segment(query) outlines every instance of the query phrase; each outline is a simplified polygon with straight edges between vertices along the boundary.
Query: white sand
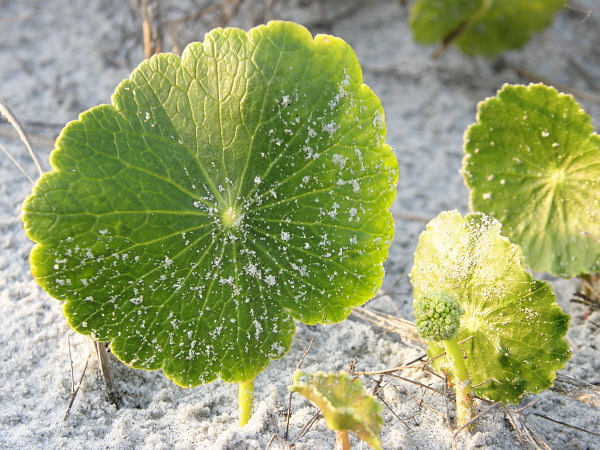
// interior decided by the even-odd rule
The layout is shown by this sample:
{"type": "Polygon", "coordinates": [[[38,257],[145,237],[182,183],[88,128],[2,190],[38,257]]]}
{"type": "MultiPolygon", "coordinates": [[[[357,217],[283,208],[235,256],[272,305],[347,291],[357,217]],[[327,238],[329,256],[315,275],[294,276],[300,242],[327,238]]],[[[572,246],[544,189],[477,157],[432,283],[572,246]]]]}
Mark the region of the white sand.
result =
{"type": "MultiPolygon", "coordinates": [[[[27,258],[31,246],[22,229],[19,207],[32,186],[7,158],[0,154],[0,449],[264,449],[273,432],[284,437],[287,389],[293,370],[312,337],[315,343],[304,364],[304,370],[342,370],[354,356],[363,362],[361,370],[391,368],[419,356],[420,351],[402,343],[395,334],[380,335],[381,329],[353,318],[335,326],[299,326],[291,351],[256,378],[256,411],[249,425],[240,430],[237,424],[237,387],[220,382],[188,390],[177,387],[158,371],[150,373],[127,368],[112,358],[112,371],[125,406],[118,410],[109,403],[94,355],[68,419],[63,421],[70,395],[69,335],[74,359],[75,377],[79,377],[91,348],[89,339],[71,333],[61,313],[61,304],[44,293],[31,278],[27,258]]],[[[315,32],[326,32],[342,37],[353,46],[363,66],[366,82],[381,97],[387,114],[388,140],[399,158],[401,175],[394,212],[409,211],[434,218],[442,210],[457,209],[466,214],[468,193],[458,172],[462,157],[462,133],[474,121],[476,102],[494,94],[505,82],[530,83],[509,69],[496,69],[489,59],[466,57],[453,48],[436,61],[431,58],[432,49],[414,44],[407,26],[407,12],[394,1],[275,0],[270,18],[294,19],[315,32]],[[340,16],[329,25],[325,19],[340,16]]],[[[31,133],[52,138],[35,140],[46,162],[59,128],[87,108],[109,101],[113,89],[143,57],[139,37],[139,22],[124,0],[74,0],[67,2],[40,0],[7,0],[0,2],[0,94],[31,133]]],[[[535,37],[523,51],[505,53],[505,59],[515,65],[576,89],[600,94],[600,12],[597,0],[577,3],[598,9],[583,23],[584,14],[564,12],[551,29],[535,37]]],[[[442,416],[417,403],[406,392],[422,399],[429,406],[443,412],[443,399],[405,383],[395,382],[384,390],[383,397],[410,429],[387,412],[382,438],[385,449],[448,449],[451,437],[442,416]]],[[[586,308],[569,302],[577,283],[554,279],[561,306],[573,317],[568,338],[574,354],[563,373],[590,383],[600,383],[600,313],[588,317],[586,308]]],[[[500,409],[484,416],[475,435],[460,434],[459,448],[511,449],[524,448],[500,409]]],[[[555,395],[529,410],[600,434],[600,410],[555,395]]],[[[600,449],[600,438],[531,416],[525,422],[554,449],[600,449]]],[[[409,267],[423,222],[398,219],[384,287],[409,267]]],[[[378,308],[410,318],[411,293],[405,279],[385,298],[377,301],[378,308]]],[[[296,449],[333,449],[334,436],[320,419],[297,444],[296,449]]],[[[35,169],[20,141],[10,137],[10,126],[0,125],[0,141],[35,178],[35,169]]],[[[289,443],[315,411],[297,395],[293,399],[289,443]]],[[[248,28],[264,2],[248,0],[229,24],[248,28]]],[[[194,10],[191,1],[172,1],[171,18],[194,10]]],[[[184,38],[201,40],[208,27],[200,25],[183,30],[184,38]]],[[[600,104],[579,99],[592,118],[600,118],[600,104]]],[[[435,381],[416,372],[404,375],[427,384],[435,381]]],[[[526,398],[526,403],[551,393],[526,398]]],[[[209,27],[214,15],[204,20],[209,27]]],[[[364,378],[369,388],[374,381],[364,378]]]]}

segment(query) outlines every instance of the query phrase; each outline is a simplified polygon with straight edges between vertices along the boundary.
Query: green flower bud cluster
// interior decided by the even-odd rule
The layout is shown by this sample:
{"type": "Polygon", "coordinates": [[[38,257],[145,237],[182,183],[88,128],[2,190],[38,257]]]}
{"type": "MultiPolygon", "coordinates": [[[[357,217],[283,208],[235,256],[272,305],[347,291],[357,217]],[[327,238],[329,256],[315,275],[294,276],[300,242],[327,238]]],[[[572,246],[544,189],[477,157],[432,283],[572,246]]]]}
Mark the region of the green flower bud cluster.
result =
{"type": "Polygon", "coordinates": [[[464,312],[461,308],[457,299],[451,295],[445,293],[441,291],[434,291],[414,301],[413,307],[416,320],[415,321],[419,335],[429,341],[436,341],[449,340],[457,334],[460,324],[460,317],[464,312]]]}

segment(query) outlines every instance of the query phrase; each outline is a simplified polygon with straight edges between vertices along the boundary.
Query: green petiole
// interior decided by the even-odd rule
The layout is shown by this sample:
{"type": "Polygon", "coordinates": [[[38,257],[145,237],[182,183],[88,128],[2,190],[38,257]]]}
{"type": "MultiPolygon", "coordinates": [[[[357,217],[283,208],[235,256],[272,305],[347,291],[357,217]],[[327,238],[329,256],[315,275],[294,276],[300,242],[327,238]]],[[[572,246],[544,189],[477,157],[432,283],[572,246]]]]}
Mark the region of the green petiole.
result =
{"type": "Polygon", "coordinates": [[[249,421],[252,415],[253,404],[254,394],[254,379],[253,379],[239,383],[239,396],[238,405],[239,423],[240,427],[245,426],[249,421]]]}
{"type": "Polygon", "coordinates": [[[430,341],[443,343],[451,370],[451,378],[454,385],[456,397],[457,427],[461,427],[470,421],[474,416],[473,399],[469,374],[458,343],[457,336],[460,325],[460,316],[464,313],[455,297],[440,291],[434,291],[414,301],[414,309],[417,328],[421,336],[430,341]]]}
{"type": "Polygon", "coordinates": [[[467,423],[475,416],[473,403],[473,399],[471,387],[471,382],[463,356],[456,337],[442,342],[446,350],[446,354],[451,363],[452,367],[453,382],[456,396],[456,405],[457,423],[458,429],[467,423]]]}
{"type": "Polygon", "coordinates": [[[351,450],[351,444],[349,438],[348,431],[346,430],[337,430],[336,433],[336,439],[335,450],[351,450]]]}

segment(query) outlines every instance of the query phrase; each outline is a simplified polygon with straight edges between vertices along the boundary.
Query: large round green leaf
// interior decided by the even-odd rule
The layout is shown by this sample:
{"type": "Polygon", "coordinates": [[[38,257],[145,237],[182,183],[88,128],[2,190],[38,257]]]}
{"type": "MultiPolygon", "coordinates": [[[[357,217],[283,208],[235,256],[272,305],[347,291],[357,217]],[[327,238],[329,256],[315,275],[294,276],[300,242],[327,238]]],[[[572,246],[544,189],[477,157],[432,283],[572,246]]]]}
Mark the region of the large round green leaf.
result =
{"type": "MultiPolygon", "coordinates": [[[[555,297],[550,285],[531,276],[522,263],[522,250],[500,234],[501,226],[495,219],[480,213],[469,214],[464,218],[456,211],[442,213],[428,224],[427,229],[420,237],[411,274],[415,299],[434,291],[442,291],[457,298],[464,312],[460,320],[460,328],[457,338],[466,357],[465,362],[476,393],[492,400],[517,403],[526,391],[535,393],[550,387],[557,371],[563,367],[570,355],[568,345],[564,337],[568,329],[569,319],[555,302],[555,297]]],[[[445,351],[441,345],[434,342],[430,344],[430,357],[438,356],[445,351]]],[[[449,365],[445,357],[437,359],[434,365],[440,368],[449,365]]]]}
{"type": "Polygon", "coordinates": [[[345,42],[328,35],[311,36],[306,29],[293,23],[273,22],[245,33],[238,29],[218,29],[207,34],[204,42],[189,45],[181,57],[162,53],[141,64],[116,90],[111,105],[94,107],[64,129],[50,158],[54,171],[44,174],[23,206],[27,235],[37,243],[31,254],[32,271],[37,281],[54,297],[65,301],[64,312],[72,328],[99,341],[112,340],[112,351],[131,367],[153,370],[161,367],[167,376],[182,386],[193,386],[220,377],[227,381],[247,381],[288,351],[294,331],[293,317],[309,324],[339,322],[348,316],[351,307],[362,304],[379,289],[394,225],[388,209],[394,199],[398,164],[386,141],[381,102],[365,84],[355,54],[345,42]]]}
{"type": "Polygon", "coordinates": [[[594,133],[590,118],[569,95],[560,94],[553,88],[538,84],[527,86],[504,86],[497,96],[479,104],[477,120],[465,133],[465,157],[463,163],[463,174],[466,184],[470,189],[470,203],[472,211],[480,211],[495,217],[503,224],[503,232],[514,242],[522,246],[529,266],[535,271],[547,271],[556,275],[570,277],[600,270],[600,246],[579,232],[577,228],[595,235],[600,227],[600,137],[594,133]]]}
{"type": "Polygon", "coordinates": [[[565,0],[418,0],[412,10],[410,22],[416,41],[424,43],[434,43],[455,38],[456,45],[463,51],[470,54],[481,54],[487,56],[493,56],[503,51],[522,47],[529,39],[534,32],[542,30],[550,25],[556,12],[565,7],[565,0]]]}

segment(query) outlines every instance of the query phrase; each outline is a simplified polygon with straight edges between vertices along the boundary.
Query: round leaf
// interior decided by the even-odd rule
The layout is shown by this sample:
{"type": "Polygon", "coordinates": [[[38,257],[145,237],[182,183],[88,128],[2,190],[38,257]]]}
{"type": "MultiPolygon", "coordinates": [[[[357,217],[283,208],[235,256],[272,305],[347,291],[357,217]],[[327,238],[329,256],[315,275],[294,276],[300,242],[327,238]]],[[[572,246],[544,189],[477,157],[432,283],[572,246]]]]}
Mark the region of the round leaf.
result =
{"type": "Polygon", "coordinates": [[[328,373],[318,372],[313,374],[298,371],[294,373],[293,383],[289,389],[302,395],[320,409],[329,429],[336,431],[347,430],[354,432],[359,438],[366,442],[374,449],[382,449],[379,437],[385,421],[382,416],[383,407],[373,396],[366,394],[360,379],[356,378],[351,380],[349,374],[344,372],[334,373],[328,373]]]}
{"type": "MultiPolygon", "coordinates": [[[[457,339],[466,358],[465,362],[476,393],[492,400],[517,403],[524,392],[539,392],[551,386],[557,370],[563,367],[570,355],[568,345],[564,337],[568,329],[569,319],[555,302],[555,297],[549,284],[533,278],[522,265],[522,250],[500,234],[501,226],[495,219],[480,213],[469,214],[464,218],[456,211],[442,213],[428,224],[427,229],[420,237],[411,274],[415,299],[433,291],[442,291],[457,298],[464,312],[460,320],[460,327],[457,339]]],[[[443,348],[434,342],[430,347],[430,356],[434,357],[443,353],[443,348]]],[[[434,363],[440,368],[448,365],[444,357],[434,363]]]]}
{"type": "Polygon", "coordinates": [[[503,51],[522,47],[530,38],[533,33],[549,26],[552,22],[555,13],[564,8],[565,0],[418,0],[411,13],[411,27],[416,41],[424,43],[435,43],[454,38],[457,46],[466,53],[493,56],[503,51]]]}
{"type": "Polygon", "coordinates": [[[545,271],[565,277],[600,271],[600,246],[579,232],[576,228],[595,234],[600,226],[600,137],[594,133],[590,118],[569,95],[560,94],[554,89],[540,84],[527,86],[505,85],[496,97],[487,99],[478,106],[477,122],[468,129],[465,135],[465,157],[463,163],[463,176],[470,191],[470,209],[494,216],[503,224],[503,232],[514,242],[522,246],[528,264],[534,271],[545,271]]]}
{"type": "Polygon", "coordinates": [[[31,254],[32,271],[37,281],[54,297],[65,301],[64,312],[71,327],[100,341],[112,340],[112,350],[126,365],[151,370],[160,368],[179,385],[191,387],[217,378],[239,382],[252,379],[274,359],[288,351],[294,331],[293,317],[309,324],[339,322],[348,316],[351,307],[362,304],[379,289],[394,224],[388,209],[394,199],[398,163],[385,141],[384,115],[379,100],[365,84],[353,50],[343,40],[322,34],[313,38],[305,28],[288,22],[274,22],[245,32],[233,28],[212,30],[202,43],[189,44],[181,58],[162,53],[141,64],[116,90],[111,104],[93,108],[65,127],[50,158],[54,171],[44,174],[23,206],[27,235],[37,243],[31,254]]]}

